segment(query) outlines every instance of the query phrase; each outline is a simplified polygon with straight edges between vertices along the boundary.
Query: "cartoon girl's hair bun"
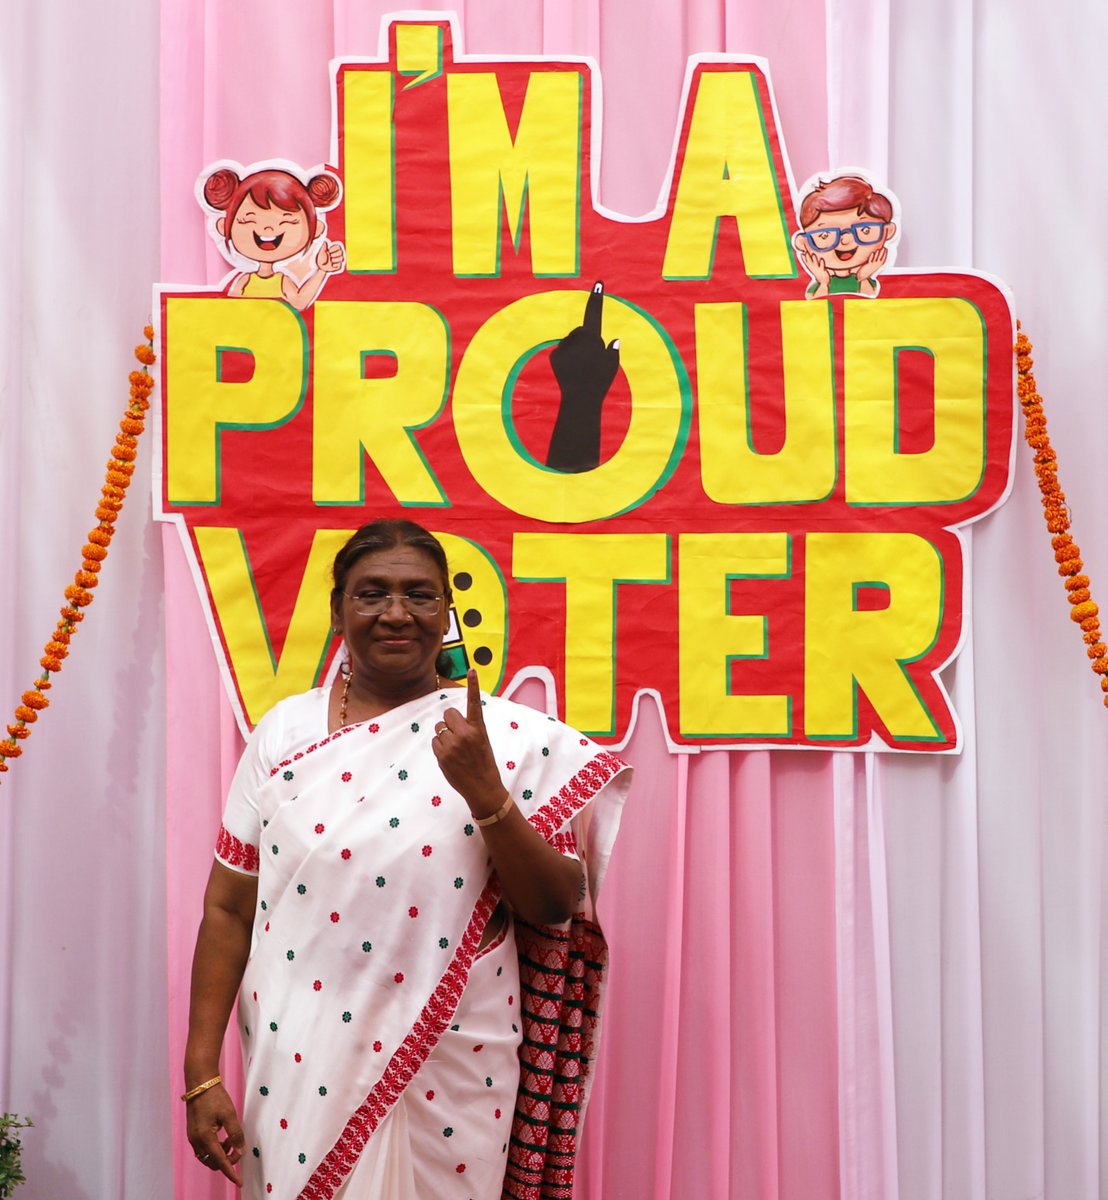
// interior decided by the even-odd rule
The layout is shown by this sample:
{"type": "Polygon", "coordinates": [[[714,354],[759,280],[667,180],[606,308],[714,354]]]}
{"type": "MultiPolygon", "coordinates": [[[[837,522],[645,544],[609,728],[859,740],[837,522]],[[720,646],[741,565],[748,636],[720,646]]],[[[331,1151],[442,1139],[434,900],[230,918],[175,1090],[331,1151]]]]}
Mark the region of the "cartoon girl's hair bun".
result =
{"type": "Polygon", "coordinates": [[[233,171],[227,168],[221,168],[212,173],[205,181],[203,191],[205,201],[212,207],[225,210],[240,182],[239,176],[233,171]]]}
{"type": "Polygon", "coordinates": [[[321,209],[331,208],[338,200],[341,190],[340,183],[334,175],[325,172],[313,177],[307,185],[307,190],[314,204],[321,209]]]}

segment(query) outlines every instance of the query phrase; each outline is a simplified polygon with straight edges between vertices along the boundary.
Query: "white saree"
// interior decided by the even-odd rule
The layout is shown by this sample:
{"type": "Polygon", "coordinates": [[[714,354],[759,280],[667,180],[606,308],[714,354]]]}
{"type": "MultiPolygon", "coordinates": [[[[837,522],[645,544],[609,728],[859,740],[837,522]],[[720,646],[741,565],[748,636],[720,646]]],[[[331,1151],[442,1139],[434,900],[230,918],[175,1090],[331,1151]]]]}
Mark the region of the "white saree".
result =
{"type": "MultiPolygon", "coordinates": [[[[504,1180],[519,1073],[520,994],[512,933],[477,953],[483,931],[501,895],[481,836],[463,799],[447,785],[429,745],[435,723],[446,708],[464,706],[464,692],[445,688],[371,720],[326,734],[326,690],[319,689],[280,703],[258,725],[234,777],[216,853],[226,867],[259,873],[258,911],[238,1008],[246,1073],[244,1195],[279,1200],[497,1200],[504,1180]]],[[[504,783],[527,819],[545,838],[571,854],[590,806],[600,801],[588,835],[591,855],[603,863],[615,832],[630,770],[617,757],[550,717],[510,702],[485,696],[485,723],[504,783]]]]}

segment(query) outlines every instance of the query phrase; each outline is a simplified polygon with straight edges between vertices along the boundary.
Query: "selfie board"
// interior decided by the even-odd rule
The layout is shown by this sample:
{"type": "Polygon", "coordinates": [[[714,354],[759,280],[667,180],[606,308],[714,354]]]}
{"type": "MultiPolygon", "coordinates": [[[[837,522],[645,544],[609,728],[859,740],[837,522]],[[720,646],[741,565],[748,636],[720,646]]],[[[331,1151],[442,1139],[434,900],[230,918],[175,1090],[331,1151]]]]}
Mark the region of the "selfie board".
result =
{"type": "Polygon", "coordinates": [[[230,268],[219,287],[157,286],[155,297],[160,393],[155,515],[177,523],[204,605],[224,678],[244,733],[279,699],[325,681],[339,647],[329,624],[330,562],[353,530],[379,516],[412,518],[441,537],[451,565],[453,658],[459,674],[473,664],[486,691],[502,691],[530,675],[554,679],[560,717],[605,744],[625,744],[644,693],[658,698],[671,750],[765,746],[957,752],[961,728],[939,674],[958,652],[970,615],[964,527],[1001,504],[1010,487],[1014,429],[1013,314],[1004,286],[978,272],[895,267],[905,216],[889,186],[863,169],[837,166],[794,188],[765,60],[705,54],[689,59],[669,170],[654,212],[633,219],[599,205],[600,73],[589,59],[465,55],[454,16],[385,18],[377,57],[331,62],[333,125],[330,163],[198,163],[197,212],[230,268]]]}

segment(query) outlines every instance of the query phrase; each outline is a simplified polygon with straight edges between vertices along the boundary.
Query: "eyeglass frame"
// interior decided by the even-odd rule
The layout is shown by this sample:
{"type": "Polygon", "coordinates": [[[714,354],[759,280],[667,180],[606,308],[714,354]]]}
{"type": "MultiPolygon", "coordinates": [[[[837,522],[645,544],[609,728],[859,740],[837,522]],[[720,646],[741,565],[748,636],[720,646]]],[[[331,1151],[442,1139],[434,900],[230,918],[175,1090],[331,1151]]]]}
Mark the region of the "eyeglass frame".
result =
{"type": "Polygon", "coordinates": [[[445,595],[426,592],[420,589],[397,593],[388,592],[383,589],[365,589],[365,592],[377,594],[384,599],[381,606],[370,611],[358,608],[359,598],[353,594],[342,591],[343,596],[351,600],[356,614],[360,616],[380,616],[390,609],[394,601],[398,601],[409,615],[429,617],[439,615],[445,595]],[[413,609],[410,604],[413,595],[429,601],[433,599],[435,603],[434,609],[413,609]]]}
{"type": "Polygon", "coordinates": [[[850,233],[858,246],[872,246],[879,242],[890,222],[871,220],[856,223],[845,227],[827,227],[818,229],[798,231],[814,253],[825,253],[837,249],[844,233],[850,233]],[[858,229],[877,227],[879,231],[877,237],[870,241],[863,240],[858,234],[858,229]],[[815,243],[814,239],[817,234],[835,234],[834,242],[826,246],[820,246],[815,243]]]}

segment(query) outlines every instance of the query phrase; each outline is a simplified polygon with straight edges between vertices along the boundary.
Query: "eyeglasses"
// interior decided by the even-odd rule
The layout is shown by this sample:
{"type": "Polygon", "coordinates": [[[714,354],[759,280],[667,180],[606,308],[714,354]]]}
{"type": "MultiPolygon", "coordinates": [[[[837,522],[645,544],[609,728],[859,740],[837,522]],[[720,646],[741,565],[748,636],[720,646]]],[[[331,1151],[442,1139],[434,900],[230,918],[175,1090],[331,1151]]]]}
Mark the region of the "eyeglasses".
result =
{"type": "Polygon", "coordinates": [[[881,240],[889,222],[858,222],[844,228],[830,228],[800,231],[812,250],[822,252],[837,249],[844,233],[850,233],[859,245],[873,245],[881,240]]]}
{"type": "Polygon", "coordinates": [[[394,600],[399,601],[408,613],[417,616],[433,616],[438,613],[443,599],[443,595],[416,590],[399,593],[391,593],[378,589],[366,589],[353,594],[343,592],[343,595],[350,599],[355,613],[364,616],[373,616],[380,615],[388,610],[394,600]]]}

